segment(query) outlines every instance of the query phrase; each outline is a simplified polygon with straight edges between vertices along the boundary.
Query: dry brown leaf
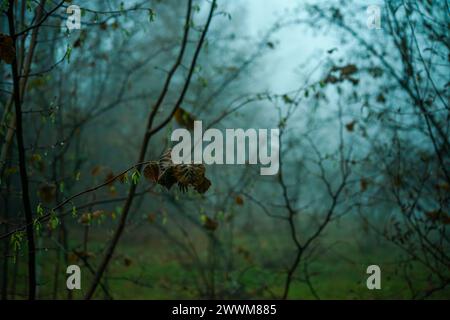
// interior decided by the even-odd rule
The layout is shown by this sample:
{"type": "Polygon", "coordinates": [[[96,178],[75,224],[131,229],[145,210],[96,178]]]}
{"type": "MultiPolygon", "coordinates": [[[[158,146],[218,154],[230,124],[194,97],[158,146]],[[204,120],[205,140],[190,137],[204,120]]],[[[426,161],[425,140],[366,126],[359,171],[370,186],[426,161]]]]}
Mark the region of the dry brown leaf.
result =
{"type": "Polygon", "coordinates": [[[350,122],[345,125],[346,129],[350,132],[353,132],[355,124],[356,124],[356,121],[352,121],[350,122]]]}
{"type": "Polygon", "coordinates": [[[213,231],[215,231],[216,230],[218,226],[218,222],[217,221],[206,216],[204,216],[203,221],[203,227],[208,230],[213,231]]]}
{"type": "Polygon", "coordinates": [[[353,64],[349,64],[345,66],[340,68],[340,72],[342,77],[348,77],[348,76],[353,74],[357,72],[358,70],[357,66],[353,64]]]}
{"type": "Polygon", "coordinates": [[[183,109],[184,108],[179,107],[176,111],[174,115],[174,117],[176,121],[179,125],[184,127],[190,130],[193,130],[194,126],[194,123],[195,119],[190,113],[183,109]]]}
{"type": "Polygon", "coordinates": [[[362,192],[366,191],[369,183],[368,180],[364,179],[366,178],[361,178],[360,183],[360,187],[362,192]]]}
{"type": "Polygon", "coordinates": [[[45,185],[41,185],[38,191],[39,196],[44,202],[48,203],[52,202],[55,198],[56,192],[56,186],[53,184],[43,184],[45,185]]]}
{"type": "Polygon", "coordinates": [[[97,165],[98,166],[94,166],[91,171],[91,175],[93,176],[97,176],[101,171],[101,166],[97,165]]]}
{"type": "Polygon", "coordinates": [[[97,210],[93,212],[91,216],[94,219],[100,218],[104,213],[104,211],[102,210],[97,210]]]}
{"type": "Polygon", "coordinates": [[[203,194],[208,190],[211,185],[211,184],[210,180],[205,177],[203,177],[203,179],[199,184],[194,186],[195,189],[198,193],[203,194]]]}
{"type": "Polygon", "coordinates": [[[124,265],[127,267],[131,266],[132,262],[132,261],[129,257],[125,257],[123,260],[124,265]]]}
{"type": "Polygon", "coordinates": [[[4,34],[0,34],[0,60],[3,60],[5,63],[10,64],[12,63],[15,57],[15,50],[13,40],[11,37],[4,34]]]}
{"type": "Polygon", "coordinates": [[[154,223],[156,220],[156,214],[154,213],[150,213],[147,215],[147,219],[149,223],[154,223]]]}
{"type": "Polygon", "coordinates": [[[108,183],[108,186],[112,186],[113,185],[115,181],[115,177],[112,171],[109,171],[105,178],[105,183],[108,183]]]}
{"type": "Polygon", "coordinates": [[[157,162],[152,162],[150,163],[144,167],[143,173],[144,177],[150,181],[155,182],[157,182],[158,181],[160,172],[159,171],[159,166],[157,162]]]}

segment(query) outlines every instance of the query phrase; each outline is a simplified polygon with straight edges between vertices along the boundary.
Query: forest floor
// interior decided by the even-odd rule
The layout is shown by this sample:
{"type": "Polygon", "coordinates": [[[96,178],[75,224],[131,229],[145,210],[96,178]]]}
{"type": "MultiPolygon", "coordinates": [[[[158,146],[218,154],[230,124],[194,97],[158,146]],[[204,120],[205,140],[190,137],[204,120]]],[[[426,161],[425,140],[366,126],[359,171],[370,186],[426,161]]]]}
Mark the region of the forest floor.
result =
{"type": "MultiPolygon", "coordinates": [[[[193,256],[177,249],[173,243],[156,236],[142,235],[136,239],[136,234],[129,234],[120,244],[114,258],[107,271],[107,280],[104,285],[115,299],[191,299],[206,298],[229,299],[268,299],[280,297],[283,291],[289,260],[285,257],[294,251],[292,247],[286,247],[286,239],[279,239],[279,234],[272,239],[267,235],[263,238],[245,235],[233,239],[235,249],[232,262],[223,258],[225,254],[216,248],[213,256],[208,239],[196,242],[199,262],[194,262],[193,256]]],[[[397,262],[402,258],[399,250],[384,244],[373,243],[362,246],[350,238],[347,242],[329,242],[334,245],[321,244],[327,249],[309,261],[308,270],[310,285],[305,281],[304,265],[298,269],[297,276],[292,283],[289,295],[289,299],[381,299],[410,299],[412,295],[405,275],[407,274],[415,289],[426,290],[430,284],[429,277],[419,265],[410,266],[397,262]],[[368,275],[366,271],[367,265],[378,264],[382,272],[380,290],[369,290],[366,285],[368,275]]],[[[38,256],[40,279],[39,293],[41,298],[53,298],[55,293],[54,280],[56,262],[55,255],[49,251],[44,255],[38,256]]],[[[92,276],[82,262],[78,262],[82,268],[82,290],[74,290],[74,298],[78,299],[83,297],[92,276]]],[[[66,273],[61,260],[58,276],[57,298],[62,299],[67,297],[65,286],[66,273]]],[[[89,244],[89,252],[99,252],[105,243],[99,239],[92,238],[89,244]]],[[[450,287],[431,296],[437,299],[450,299],[450,287]]],[[[96,296],[99,300],[108,297],[99,286],[96,296]]],[[[97,254],[87,260],[95,266],[101,255],[97,254]]],[[[22,262],[17,279],[24,279],[25,270],[22,262]]],[[[15,291],[19,294],[25,291],[19,284],[26,281],[20,281],[15,291]]]]}

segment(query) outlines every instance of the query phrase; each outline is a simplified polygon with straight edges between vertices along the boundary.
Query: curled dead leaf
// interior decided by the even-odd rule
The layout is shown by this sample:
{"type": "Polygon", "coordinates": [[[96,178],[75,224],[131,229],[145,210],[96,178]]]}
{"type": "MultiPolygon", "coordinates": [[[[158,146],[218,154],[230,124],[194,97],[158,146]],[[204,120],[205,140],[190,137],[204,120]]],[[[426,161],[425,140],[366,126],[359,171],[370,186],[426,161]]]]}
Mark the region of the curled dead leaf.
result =
{"type": "Polygon", "coordinates": [[[205,166],[201,164],[173,164],[171,157],[171,149],[168,149],[161,157],[159,161],[159,177],[157,182],[169,190],[176,182],[182,192],[186,192],[189,186],[191,186],[198,192],[203,194],[210,188],[211,183],[205,176],[205,166]]]}
{"type": "Polygon", "coordinates": [[[150,163],[144,167],[143,173],[145,178],[148,180],[153,182],[157,182],[159,178],[160,171],[159,170],[159,166],[157,162],[152,162],[150,163]]]}

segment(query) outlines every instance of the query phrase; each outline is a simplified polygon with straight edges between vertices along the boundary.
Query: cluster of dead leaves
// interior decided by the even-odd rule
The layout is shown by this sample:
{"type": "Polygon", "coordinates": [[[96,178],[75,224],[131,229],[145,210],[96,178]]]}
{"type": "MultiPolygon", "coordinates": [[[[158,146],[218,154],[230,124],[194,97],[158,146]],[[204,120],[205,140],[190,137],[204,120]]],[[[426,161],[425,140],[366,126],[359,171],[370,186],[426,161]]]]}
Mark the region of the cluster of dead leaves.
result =
{"type": "Polygon", "coordinates": [[[171,149],[168,149],[161,157],[158,161],[153,161],[145,166],[143,172],[144,177],[150,181],[157,183],[165,187],[169,190],[176,183],[177,183],[181,191],[186,192],[190,186],[199,193],[202,194],[206,192],[211,185],[210,181],[205,175],[205,166],[201,164],[174,164],[171,158],[171,149]]]}
{"type": "Polygon", "coordinates": [[[97,211],[83,213],[79,219],[79,222],[85,225],[88,225],[92,221],[100,218],[106,214],[105,211],[101,210],[95,210],[97,211]]]}
{"type": "Polygon", "coordinates": [[[342,82],[346,80],[350,81],[353,85],[357,85],[359,83],[359,79],[353,77],[353,76],[358,70],[357,66],[353,64],[349,64],[341,67],[335,66],[333,66],[328,74],[323,81],[325,83],[335,84],[334,83],[342,82]]]}
{"type": "Polygon", "coordinates": [[[3,60],[5,63],[10,64],[12,63],[15,57],[15,50],[13,40],[11,37],[4,34],[0,34],[0,60],[3,60]]]}

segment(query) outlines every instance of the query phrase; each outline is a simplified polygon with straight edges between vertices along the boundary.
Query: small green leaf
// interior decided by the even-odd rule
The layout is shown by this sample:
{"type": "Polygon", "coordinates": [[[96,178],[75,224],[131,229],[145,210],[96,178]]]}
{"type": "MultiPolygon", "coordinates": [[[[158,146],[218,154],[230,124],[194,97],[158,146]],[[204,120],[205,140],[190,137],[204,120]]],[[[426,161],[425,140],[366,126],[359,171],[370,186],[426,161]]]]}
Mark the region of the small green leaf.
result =
{"type": "Polygon", "coordinates": [[[76,217],[77,215],[77,210],[76,206],[73,206],[72,209],[72,217],[76,217]]]}
{"type": "Polygon", "coordinates": [[[51,229],[56,229],[59,224],[59,220],[57,216],[53,213],[52,214],[50,220],[50,225],[51,229]]]}
{"type": "Polygon", "coordinates": [[[67,58],[67,62],[70,63],[71,54],[72,50],[72,47],[69,45],[68,44],[66,54],[67,58]]]}
{"type": "Polygon", "coordinates": [[[155,18],[156,14],[154,10],[153,9],[149,9],[148,12],[148,14],[149,22],[153,22],[155,18]]]}
{"type": "Polygon", "coordinates": [[[37,206],[37,213],[39,217],[43,216],[44,212],[43,208],[42,207],[41,203],[40,202],[37,206]]]}
{"type": "Polygon", "coordinates": [[[35,218],[33,224],[34,227],[37,234],[39,234],[41,229],[41,224],[38,218],[35,218]]]}
{"type": "Polygon", "coordinates": [[[140,174],[138,170],[136,170],[132,173],[131,177],[133,184],[137,185],[140,179],[140,174]]]}
{"type": "Polygon", "coordinates": [[[22,231],[18,231],[12,234],[10,242],[11,242],[14,252],[18,252],[21,248],[21,244],[25,233],[22,231]]]}

